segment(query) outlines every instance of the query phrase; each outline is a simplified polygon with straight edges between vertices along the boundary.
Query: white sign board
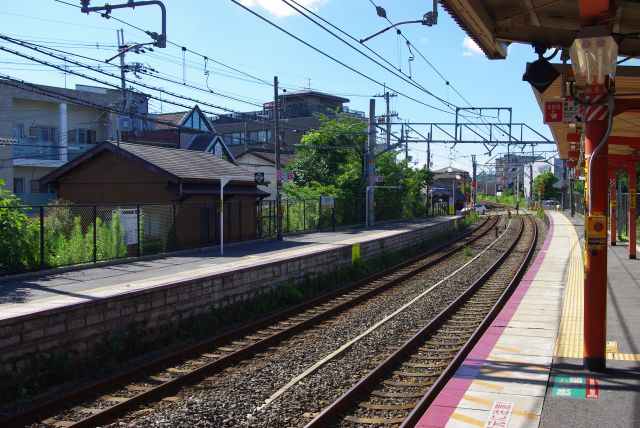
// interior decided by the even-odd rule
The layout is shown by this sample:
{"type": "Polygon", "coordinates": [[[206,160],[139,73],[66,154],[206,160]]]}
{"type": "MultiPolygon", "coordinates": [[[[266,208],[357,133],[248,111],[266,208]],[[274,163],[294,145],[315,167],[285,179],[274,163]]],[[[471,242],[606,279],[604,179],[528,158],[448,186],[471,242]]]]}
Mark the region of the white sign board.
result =
{"type": "Polygon", "coordinates": [[[321,196],[321,207],[324,208],[334,208],[335,206],[335,198],[332,196],[321,196]]]}
{"type": "Polygon", "coordinates": [[[563,102],[563,123],[575,123],[581,120],[581,116],[579,110],[579,105],[577,101],[573,100],[565,99],[563,102]]]}

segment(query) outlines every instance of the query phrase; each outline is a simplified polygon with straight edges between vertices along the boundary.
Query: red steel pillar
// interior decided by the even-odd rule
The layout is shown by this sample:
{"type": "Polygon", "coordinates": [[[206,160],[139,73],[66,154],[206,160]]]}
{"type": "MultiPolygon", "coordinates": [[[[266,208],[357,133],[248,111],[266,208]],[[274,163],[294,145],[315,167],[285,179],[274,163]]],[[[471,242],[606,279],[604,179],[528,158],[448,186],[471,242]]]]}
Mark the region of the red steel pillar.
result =
{"type": "MultiPolygon", "coordinates": [[[[586,253],[584,283],[584,366],[591,371],[603,371],[606,367],[605,353],[607,293],[607,249],[605,236],[604,246],[588,246],[586,253]]],[[[587,107],[585,114],[585,154],[590,160],[588,170],[588,197],[589,215],[606,217],[608,210],[607,204],[608,184],[608,147],[605,141],[596,156],[592,158],[593,153],[606,135],[607,127],[608,110],[606,104],[587,107]]],[[[603,102],[606,98],[604,87],[599,85],[593,85],[591,89],[591,95],[586,96],[588,102],[603,102]]]]}
{"type": "Polygon", "coordinates": [[[617,207],[617,196],[616,187],[617,183],[615,170],[614,172],[610,172],[609,179],[609,219],[610,231],[609,229],[610,239],[610,246],[616,246],[617,222],[617,217],[616,213],[617,207]]]}
{"type": "Polygon", "coordinates": [[[629,251],[629,259],[636,259],[636,167],[635,162],[631,162],[628,170],[629,178],[629,210],[628,217],[629,251]]]}

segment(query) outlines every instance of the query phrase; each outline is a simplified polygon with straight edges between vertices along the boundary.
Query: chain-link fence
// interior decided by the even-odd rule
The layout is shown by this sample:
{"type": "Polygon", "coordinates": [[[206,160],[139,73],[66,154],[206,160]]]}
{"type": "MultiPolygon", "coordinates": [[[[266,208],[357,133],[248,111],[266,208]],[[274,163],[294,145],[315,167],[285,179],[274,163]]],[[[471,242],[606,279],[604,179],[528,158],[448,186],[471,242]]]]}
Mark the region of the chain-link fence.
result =
{"type": "MultiPolygon", "coordinates": [[[[235,201],[224,203],[224,211],[220,213],[220,202],[122,205],[64,205],[0,207],[0,244],[2,251],[0,258],[0,274],[5,274],[154,254],[219,244],[222,235],[225,242],[243,241],[276,235],[277,209],[274,201],[235,201]]],[[[348,200],[336,198],[334,208],[321,207],[320,200],[282,200],[283,232],[335,230],[335,227],[365,224],[365,199],[348,200]]],[[[376,220],[383,220],[440,215],[446,214],[446,204],[428,204],[425,199],[404,204],[378,197],[374,207],[376,220]]]]}

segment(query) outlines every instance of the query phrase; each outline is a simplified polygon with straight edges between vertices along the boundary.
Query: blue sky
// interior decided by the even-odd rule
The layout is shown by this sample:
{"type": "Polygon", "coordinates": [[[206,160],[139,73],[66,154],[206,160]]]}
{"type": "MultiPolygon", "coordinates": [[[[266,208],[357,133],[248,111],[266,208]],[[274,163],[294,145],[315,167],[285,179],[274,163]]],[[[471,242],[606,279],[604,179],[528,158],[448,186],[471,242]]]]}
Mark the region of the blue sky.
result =
{"type": "MultiPolygon", "coordinates": [[[[367,111],[370,96],[383,92],[382,86],[338,64],[269,25],[229,0],[164,0],[168,13],[167,30],[168,40],[177,45],[144,53],[127,55],[127,62],[136,61],[156,70],[155,77],[142,74],[136,81],[183,95],[213,105],[239,111],[259,110],[259,105],[273,97],[272,76],[278,75],[283,89],[296,90],[308,87],[349,98],[350,109],[367,111]],[[206,88],[244,102],[208,93],[206,88]],[[202,90],[182,86],[182,80],[202,90]],[[182,46],[188,49],[184,55],[184,68],[182,46]]],[[[280,0],[238,0],[242,4],[368,77],[420,102],[413,101],[402,95],[392,99],[392,108],[404,122],[454,122],[453,107],[513,107],[513,122],[523,122],[545,135],[550,136],[529,85],[521,80],[526,62],[536,59],[531,46],[511,45],[507,61],[488,61],[443,9],[439,8],[439,23],[432,27],[413,24],[400,27],[403,34],[415,46],[410,53],[404,40],[392,30],[370,40],[365,44],[440,100],[409,84],[362,56],[297,13],[280,0]]],[[[145,33],[114,19],[105,19],[96,14],[81,14],[76,0],[24,0],[0,3],[1,34],[89,58],[60,54],[96,66],[116,75],[118,68],[103,61],[116,53],[116,30],[124,28],[126,42],[143,43],[151,40],[145,33]]],[[[296,0],[358,40],[387,26],[388,22],[378,16],[370,0],[296,0]]],[[[40,65],[6,52],[0,52],[0,73],[36,83],[72,87],[76,84],[99,84],[40,65]]],[[[480,164],[490,159],[482,145],[433,144],[432,149],[434,168],[453,166],[470,170],[470,154],[477,154],[480,164]]],[[[374,0],[385,9],[389,19],[394,22],[420,19],[431,7],[432,2],[425,0],[374,0]]],[[[113,11],[112,16],[143,30],[160,32],[160,9],[154,5],[113,11]]],[[[151,101],[152,110],[164,112],[181,109],[166,103],[171,100],[192,105],[192,101],[178,100],[165,94],[162,101],[151,101]]],[[[426,161],[426,144],[410,144],[410,155],[419,167],[426,161]]],[[[64,66],[64,61],[50,58],[1,40],[0,45],[64,66]]],[[[105,80],[118,85],[118,78],[100,76],[105,80]]],[[[201,105],[207,112],[224,112],[215,108],[201,105]]],[[[105,1],[91,0],[91,6],[103,6],[105,1]]],[[[376,112],[382,113],[384,106],[379,98],[376,112]]],[[[492,154],[506,152],[506,148],[497,148],[492,154]]],[[[79,67],[67,63],[70,69],[80,71],[79,67]]],[[[140,88],[145,92],[158,95],[156,91],[140,88]]],[[[426,134],[426,128],[416,126],[417,130],[426,134]]]]}

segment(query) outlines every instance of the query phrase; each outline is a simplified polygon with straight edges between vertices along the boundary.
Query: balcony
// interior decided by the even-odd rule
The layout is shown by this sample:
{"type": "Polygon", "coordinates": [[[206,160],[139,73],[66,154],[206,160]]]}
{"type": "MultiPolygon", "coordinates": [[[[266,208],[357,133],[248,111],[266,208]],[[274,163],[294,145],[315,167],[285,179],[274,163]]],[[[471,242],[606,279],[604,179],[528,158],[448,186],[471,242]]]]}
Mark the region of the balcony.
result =
{"type": "Polygon", "coordinates": [[[60,153],[60,146],[58,142],[44,141],[33,138],[23,138],[13,145],[13,166],[29,166],[58,167],[80,155],[95,146],[95,144],[71,143],[67,144],[67,155],[65,160],[60,153]]]}

